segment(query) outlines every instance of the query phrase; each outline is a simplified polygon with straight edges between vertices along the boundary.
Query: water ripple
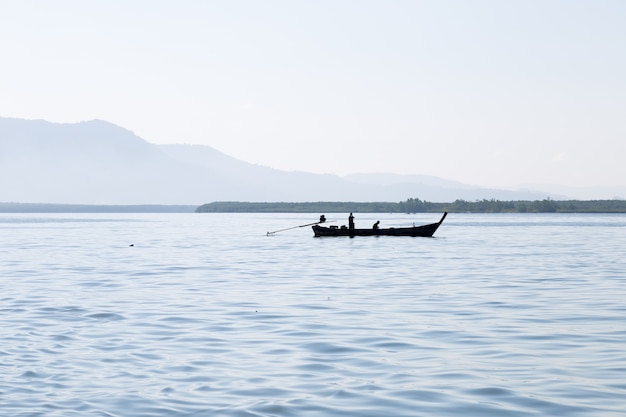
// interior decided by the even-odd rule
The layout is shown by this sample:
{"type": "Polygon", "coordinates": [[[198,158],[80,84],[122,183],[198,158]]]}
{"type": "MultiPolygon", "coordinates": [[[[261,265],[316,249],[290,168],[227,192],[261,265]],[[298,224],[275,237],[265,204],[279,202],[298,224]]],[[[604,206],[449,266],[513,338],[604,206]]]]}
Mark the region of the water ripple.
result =
{"type": "MultiPolygon", "coordinates": [[[[623,347],[626,343],[624,273],[626,262],[620,251],[626,244],[625,217],[543,217],[547,224],[539,225],[525,217],[454,215],[438,239],[315,239],[295,232],[272,236],[232,233],[236,230],[252,230],[265,222],[304,224],[300,215],[193,216],[108,215],[93,221],[59,218],[0,223],[12,233],[0,233],[2,290],[0,297],[0,371],[0,414],[15,416],[373,416],[549,416],[621,416],[626,392],[623,347]],[[595,234],[581,236],[579,228],[592,226],[595,234]]],[[[390,224],[398,219],[391,215],[383,221],[390,224]]]]}

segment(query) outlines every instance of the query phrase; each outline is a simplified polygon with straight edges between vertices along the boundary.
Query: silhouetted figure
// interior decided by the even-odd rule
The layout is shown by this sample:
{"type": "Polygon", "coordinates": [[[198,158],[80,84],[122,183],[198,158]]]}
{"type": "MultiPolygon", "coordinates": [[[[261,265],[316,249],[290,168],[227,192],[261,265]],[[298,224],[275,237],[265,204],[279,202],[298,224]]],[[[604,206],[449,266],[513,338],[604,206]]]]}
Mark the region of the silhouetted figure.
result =
{"type": "Polygon", "coordinates": [[[379,229],[379,225],[380,221],[378,219],[378,221],[374,223],[372,228],[375,230],[378,230],[379,229]]]}
{"type": "Polygon", "coordinates": [[[325,223],[326,221],[325,215],[321,214],[323,215],[320,216],[319,223],[325,223]]]}
{"type": "Polygon", "coordinates": [[[350,230],[354,230],[355,226],[354,221],[354,217],[352,212],[351,212],[348,219],[349,226],[348,226],[350,230]]]}

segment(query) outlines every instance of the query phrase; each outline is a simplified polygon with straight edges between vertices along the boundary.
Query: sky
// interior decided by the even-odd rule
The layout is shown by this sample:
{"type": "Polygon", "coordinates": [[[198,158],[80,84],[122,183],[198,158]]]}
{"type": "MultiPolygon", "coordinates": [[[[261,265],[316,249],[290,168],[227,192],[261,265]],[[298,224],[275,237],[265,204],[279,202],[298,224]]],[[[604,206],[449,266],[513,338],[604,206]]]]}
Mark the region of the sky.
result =
{"type": "Polygon", "coordinates": [[[284,170],[344,175],[365,172],[431,175],[479,186],[514,187],[535,184],[555,184],[571,186],[626,186],[626,0],[483,0],[381,1],[131,0],[86,1],[82,0],[0,0],[0,116],[68,123],[99,119],[119,125],[154,144],[186,143],[208,145],[240,160],[284,170]]]}

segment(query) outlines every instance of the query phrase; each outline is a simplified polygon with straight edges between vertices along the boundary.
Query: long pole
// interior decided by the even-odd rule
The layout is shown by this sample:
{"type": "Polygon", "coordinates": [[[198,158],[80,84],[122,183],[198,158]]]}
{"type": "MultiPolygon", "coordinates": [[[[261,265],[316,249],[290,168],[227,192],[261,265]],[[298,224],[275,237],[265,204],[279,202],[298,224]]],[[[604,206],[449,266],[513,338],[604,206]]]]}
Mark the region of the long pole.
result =
{"type": "Polygon", "coordinates": [[[267,236],[270,236],[276,233],[288,230],[310,226],[316,225],[321,223],[325,223],[327,221],[322,221],[324,222],[315,222],[313,223],[296,226],[291,227],[274,231],[270,232],[267,232],[267,236]]]}

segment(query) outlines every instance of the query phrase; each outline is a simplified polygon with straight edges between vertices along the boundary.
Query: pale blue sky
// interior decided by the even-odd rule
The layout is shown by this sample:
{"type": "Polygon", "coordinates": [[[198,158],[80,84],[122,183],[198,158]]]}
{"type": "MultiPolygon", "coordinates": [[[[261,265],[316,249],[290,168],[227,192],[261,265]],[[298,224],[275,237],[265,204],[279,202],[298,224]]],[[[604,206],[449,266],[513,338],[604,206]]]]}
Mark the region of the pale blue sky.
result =
{"type": "Polygon", "coordinates": [[[542,183],[569,185],[626,185],[626,0],[422,1],[172,1],[0,0],[0,116],[66,122],[101,119],[123,126],[152,143],[203,143],[245,161],[282,169],[323,173],[388,172],[433,175],[483,186],[512,186],[542,183]]]}

